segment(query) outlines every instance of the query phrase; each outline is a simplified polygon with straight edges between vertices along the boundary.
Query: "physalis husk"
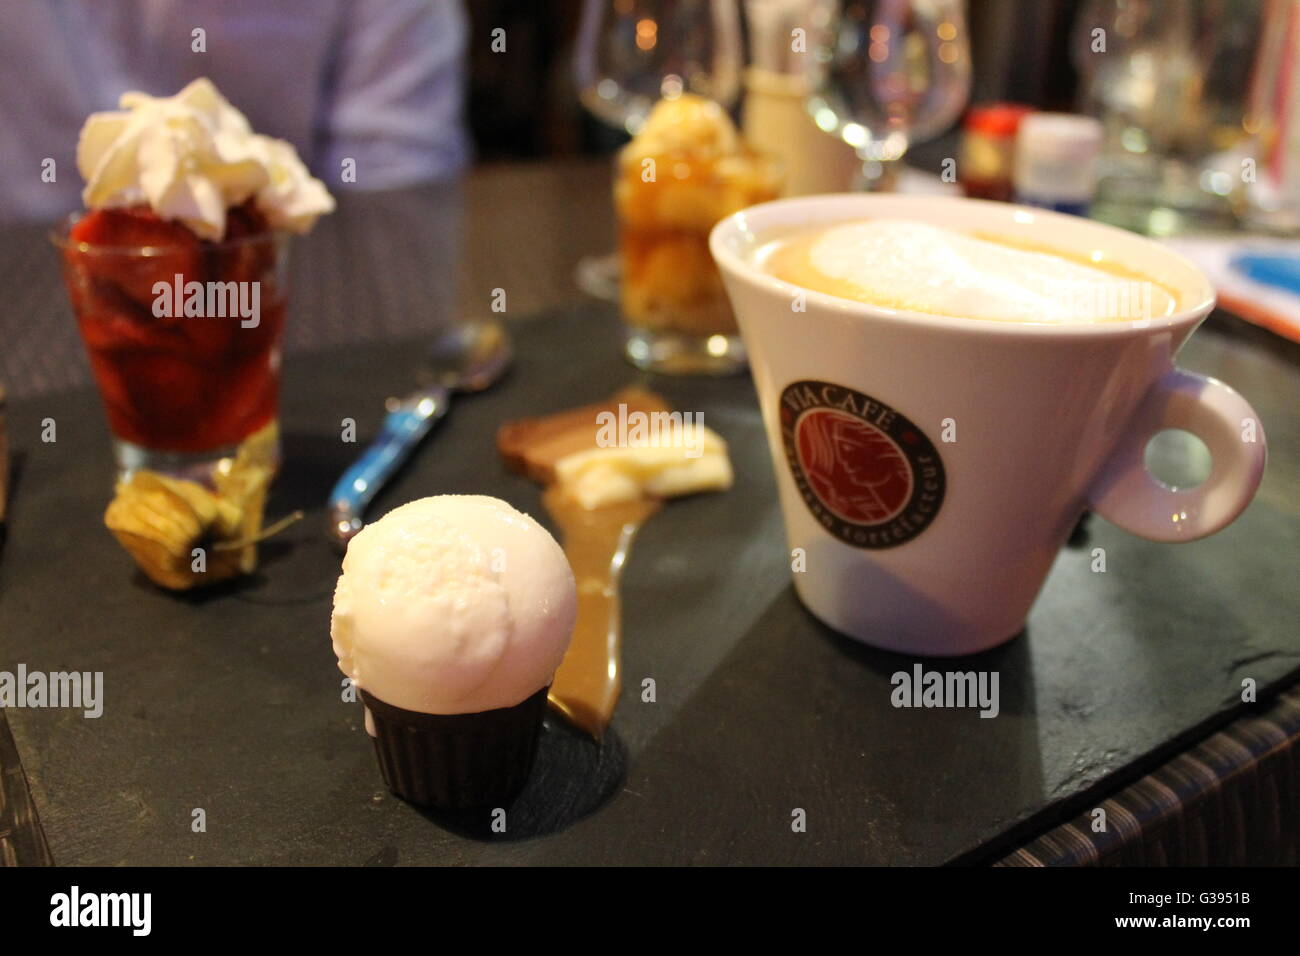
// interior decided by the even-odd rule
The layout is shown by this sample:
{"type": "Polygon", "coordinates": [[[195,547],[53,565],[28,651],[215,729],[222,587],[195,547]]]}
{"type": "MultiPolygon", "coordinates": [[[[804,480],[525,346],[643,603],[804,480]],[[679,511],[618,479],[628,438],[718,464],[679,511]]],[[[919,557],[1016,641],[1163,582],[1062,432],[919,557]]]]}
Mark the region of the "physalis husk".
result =
{"type": "Polygon", "coordinates": [[[174,478],[148,470],[136,470],[127,481],[120,482],[103,518],[106,525],[150,580],[168,589],[183,590],[252,572],[256,568],[257,542],[263,537],[262,518],[268,489],[275,470],[275,432],[270,426],[244,441],[234,459],[223,460],[212,475],[215,491],[193,481],[174,478]]]}

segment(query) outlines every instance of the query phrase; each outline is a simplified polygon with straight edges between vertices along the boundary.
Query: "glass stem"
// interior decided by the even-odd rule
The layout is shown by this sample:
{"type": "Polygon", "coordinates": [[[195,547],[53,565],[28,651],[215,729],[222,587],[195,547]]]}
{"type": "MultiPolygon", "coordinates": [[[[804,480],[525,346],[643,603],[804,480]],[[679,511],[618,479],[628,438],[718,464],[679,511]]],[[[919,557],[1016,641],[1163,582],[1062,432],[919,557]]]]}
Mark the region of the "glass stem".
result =
{"type": "Polygon", "coordinates": [[[900,159],[885,160],[866,156],[859,152],[861,164],[853,184],[854,191],[878,193],[896,191],[900,164],[900,159]]]}

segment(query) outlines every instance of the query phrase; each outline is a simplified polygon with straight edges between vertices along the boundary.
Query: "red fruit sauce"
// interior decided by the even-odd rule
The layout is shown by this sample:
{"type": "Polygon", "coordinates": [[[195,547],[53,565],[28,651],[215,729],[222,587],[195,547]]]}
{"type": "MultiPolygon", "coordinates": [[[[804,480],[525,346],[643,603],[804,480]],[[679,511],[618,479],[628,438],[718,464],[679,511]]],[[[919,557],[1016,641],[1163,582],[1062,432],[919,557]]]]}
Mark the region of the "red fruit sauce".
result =
{"type": "Polygon", "coordinates": [[[202,240],[182,224],[162,220],[146,208],[92,211],[75,223],[64,246],[65,280],[114,436],[150,450],[184,453],[201,453],[234,446],[275,418],[278,404],[279,350],[286,309],[285,293],[277,272],[280,242],[252,205],[229,209],[225,240],[215,243],[202,240]],[[155,283],[174,285],[178,274],[187,282],[259,282],[260,314],[257,326],[243,327],[240,316],[155,317],[155,283]],[[140,254],[140,247],[150,247],[151,255],[140,254]]]}

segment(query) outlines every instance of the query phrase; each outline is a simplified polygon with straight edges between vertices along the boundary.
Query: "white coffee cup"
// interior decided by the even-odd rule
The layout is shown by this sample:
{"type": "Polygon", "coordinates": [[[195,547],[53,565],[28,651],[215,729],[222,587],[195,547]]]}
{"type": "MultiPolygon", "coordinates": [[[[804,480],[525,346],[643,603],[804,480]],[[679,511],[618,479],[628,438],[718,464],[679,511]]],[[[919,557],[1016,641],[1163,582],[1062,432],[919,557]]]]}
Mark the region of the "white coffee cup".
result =
{"type": "Polygon", "coordinates": [[[1193,540],[1218,531],[1244,511],[1260,483],[1267,454],[1262,426],[1250,405],[1226,384],[1175,368],[1174,354],[1214,306],[1214,290],[1196,266],[1152,240],[1080,218],[1007,204],[945,197],[848,194],[785,199],[752,207],[719,222],[709,239],[747,347],[773,460],[798,594],[809,610],[830,627],[868,644],[916,655],[959,655],[984,650],[1017,636],[1061,546],[1086,508],[1138,536],[1164,542],[1193,540]],[[1096,323],[1040,324],[940,316],[883,308],[800,288],[763,271],[754,261],[761,246],[790,229],[878,218],[912,219],[964,231],[980,231],[1084,256],[1099,254],[1176,292],[1180,308],[1173,316],[1096,323]],[[1210,476],[1196,488],[1173,490],[1145,469],[1144,450],[1152,435],[1169,428],[1188,430],[1203,440],[1214,458],[1210,476]]]}

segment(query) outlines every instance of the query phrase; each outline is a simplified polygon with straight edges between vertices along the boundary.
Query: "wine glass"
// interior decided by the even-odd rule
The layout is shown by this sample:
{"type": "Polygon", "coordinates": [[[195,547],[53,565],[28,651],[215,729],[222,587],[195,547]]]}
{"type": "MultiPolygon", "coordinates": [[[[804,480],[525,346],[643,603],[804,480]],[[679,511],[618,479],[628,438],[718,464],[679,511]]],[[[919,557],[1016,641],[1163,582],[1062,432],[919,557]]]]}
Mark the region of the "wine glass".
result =
{"type": "MultiPolygon", "coordinates": [[[[575,46],[573,72],[581,103],[599,120],[635,136],[657,100],[689,92],[705,96],[729,109],[739,95],[742,70],[742,44],[736,0],[585,0],[575,46]]],[[[618,299],[619,261],[617,253],[582,258],[577,267],[578,286],[595,297],[610,300],[618,299]]]]}
{"type": "Polygon", "coordinates": [[[1232,228],[1249,192],[1241,161],[1251,154],[1251,139],[1260,132],[1261,115],[1254,109],[1273,90],[1287,90],[1287,83],[1277,78],[1295,56],[1287,18],[1296,16],[1295,4],[1167,4],[1151,0],[1091,0],[1078,13],[1071,42],[1072,56],[1080,77],[1081,109],[1102,121],[1104,131],[1100,182],[1090,215],[1127,228],[1158,234],[1208,228],[1232,228]],[[1105,40],[1104,50],[1097,45],[1098,29],[1105,40]]]}
{"type": "Polygon", "coordinates": [[[822,4],[827,14],[824,27],[812,35],[812,83],[815,91],[807,105],[816,126],[854,146],[863,162],[863,185],[870,190],[889,189],[896,165],[911,143],[929,140],[946,130],[958,117],[969,99],[971,80],[970,48],[963,0],[847,0],[822,4]]]}

